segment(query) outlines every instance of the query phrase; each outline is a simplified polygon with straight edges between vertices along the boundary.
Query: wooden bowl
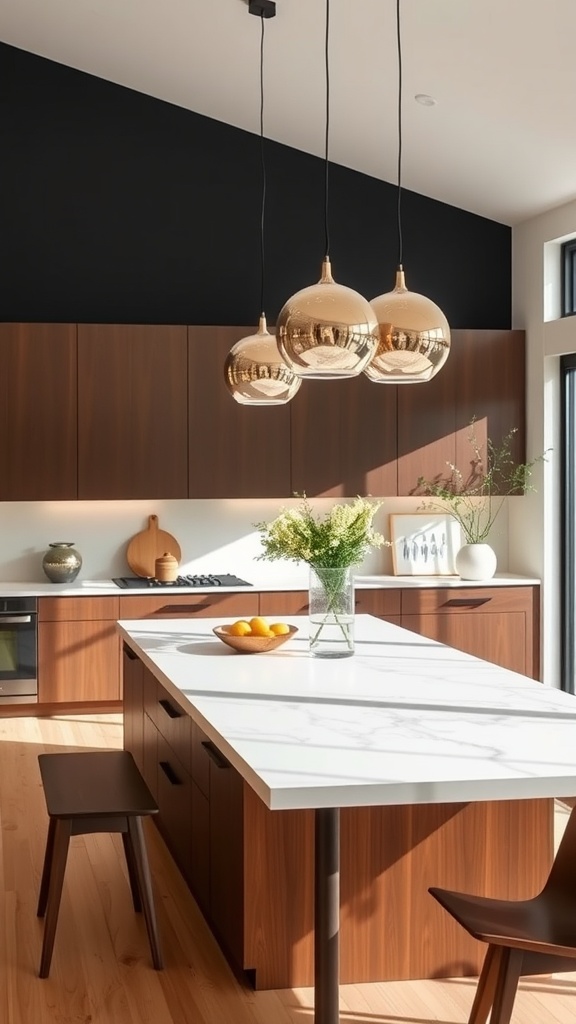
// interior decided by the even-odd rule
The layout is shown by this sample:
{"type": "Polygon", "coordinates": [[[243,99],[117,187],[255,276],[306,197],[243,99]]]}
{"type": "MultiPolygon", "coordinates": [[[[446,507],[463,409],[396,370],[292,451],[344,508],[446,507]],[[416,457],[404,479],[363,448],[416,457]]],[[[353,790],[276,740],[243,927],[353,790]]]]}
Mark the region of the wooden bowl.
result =
{"type": "Polygon", "coordinates": [[[268,652],[274,650],[279,647],[295,635],[299,630],[291,625],[289,633],[272,637],[261,637],[253,635],[239,636],[234,636],[224,631],[227,627],[220,626],[213,628],[213,632],[219,639],[239,653],[250,654],[268,652]]]}

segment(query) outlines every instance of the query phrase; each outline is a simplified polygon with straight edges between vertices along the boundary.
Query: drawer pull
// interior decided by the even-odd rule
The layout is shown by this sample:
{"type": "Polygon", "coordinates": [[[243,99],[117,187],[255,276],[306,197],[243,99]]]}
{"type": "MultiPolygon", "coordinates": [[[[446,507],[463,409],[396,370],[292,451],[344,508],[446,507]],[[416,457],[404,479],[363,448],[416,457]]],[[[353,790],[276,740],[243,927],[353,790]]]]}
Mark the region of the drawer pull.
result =
{"type": "Polygon", "coordinates": [[[155,615],[174,614],[189,616],[195,614],[201,610],[206,610],[211,607],[208,603],[194,605],[182,604],[183,605],[175,604],[165,605],[156,611],[155,615]]]}
{"type": "Polygon", "coordinates": [[[159,763],[160,767],[172,785],[181,785],[182,783],[181,779],[175,773],[169,762],[161,761],[159,763]]]}
{"type": "Polygon", "coordinates": [[[169,700],[165,699],[160,699],[158,702],[167,715],[172,719],[182,717],[182,714],[171,704],[169,700]]]}
{"type": "Polygon", "coordinates": [[[230,767],[229,763],[217,749],[211,741],[202,741],[202,745],[210,758],[216,765],[219,769],[225,769],[230,767]]]}
{"type": "Polygon", "coordinates": [[[125,643],[123,647],[123,652],[128,659],[134,661],[138,660],[138,657],[125,643]]]}
{"type": "Polygon", "coordinates": [[[491,598],[482,598],[456,598],[450,599],[443,603],[443,607],[468,607],[472,608],[479,607],[490,602],[491,598]]]}

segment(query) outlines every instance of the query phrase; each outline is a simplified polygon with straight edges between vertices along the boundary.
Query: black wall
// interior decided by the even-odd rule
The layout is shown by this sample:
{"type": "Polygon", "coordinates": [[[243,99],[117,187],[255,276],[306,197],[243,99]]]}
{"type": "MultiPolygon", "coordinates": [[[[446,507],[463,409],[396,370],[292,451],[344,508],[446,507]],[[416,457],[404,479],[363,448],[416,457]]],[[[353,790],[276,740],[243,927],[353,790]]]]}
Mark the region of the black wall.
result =
{"type": "MultiPolygon", "coordinates": [[[[259,137],[0,43],[0,321],[126,322],[220,324],[256,324],[260,309],[260,223],[261,181],[259,137]]],[[[454,328],[506,328],[510,326],[511,232],[508,227],[403,190],[402,219],[407,286],[436,300],[454,328]]],[[[318,280],[324,249],[324,161],[267,140],[265,146],[268,185],[266,207],[266,312],[271,323],[290,294],[318,280]]],[[[329,173],[331,259],[335,279],[371,298],[393,287],[397,255],[395,186],[332,164],[329,173]]]]}

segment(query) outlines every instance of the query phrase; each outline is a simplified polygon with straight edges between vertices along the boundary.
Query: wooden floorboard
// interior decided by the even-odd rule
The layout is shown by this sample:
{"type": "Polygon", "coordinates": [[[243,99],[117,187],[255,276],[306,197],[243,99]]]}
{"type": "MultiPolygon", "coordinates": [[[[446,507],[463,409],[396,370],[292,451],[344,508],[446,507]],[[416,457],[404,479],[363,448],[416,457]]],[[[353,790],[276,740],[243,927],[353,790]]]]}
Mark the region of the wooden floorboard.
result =
{"type": "MultiPolygon", "coordinates": [[[[38,753],[58,750],[116,748],[123,744],[120,715],[76,715],[45,718],[0,719],[0,1024],[313,1024],[313,992],[309,989],[254,992],[240,982],[230,970],[151,821],[146,829],[165,964],[163,972],[152,970],[144,921],[133,912],[120,836],[103,834],[72,838],[50,977],[42,981],[37,977],[43,926],[35,914],[47,825],[47,819],[37,760],[38,753]]],[[[463,979],[343,986],[341,990],[341,1024],[465,1024],[474,995],[475,979],[463,979]]],[[[573,1024],[576,1019],[576,974],[522,981],[511,1024],[573,1024]]],[[[568,810],[559,804],[557,819],[560,835],[568,810]]]]}

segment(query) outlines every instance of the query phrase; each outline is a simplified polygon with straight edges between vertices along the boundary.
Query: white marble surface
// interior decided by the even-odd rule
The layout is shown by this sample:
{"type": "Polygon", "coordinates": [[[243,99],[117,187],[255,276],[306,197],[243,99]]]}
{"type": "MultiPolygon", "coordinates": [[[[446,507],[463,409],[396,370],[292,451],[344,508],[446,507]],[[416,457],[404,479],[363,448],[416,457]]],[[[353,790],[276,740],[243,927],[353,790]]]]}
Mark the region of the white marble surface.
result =
{"type": "Polygon", "coordinates": [[[308,656],[307,617],[291,617],[300,630],[295,638],[270,654],[239,655],[219,641],[211,630],[223,620],[120,621],[120,634],[180,704],[185,708],[271,809],[463,801],[576,795],[576,698],[367,615],[359,615],[356,620],[356,654],[350,658],[332,662],[308,656]]]}
{"type": "MultiPolygon", "coordinates": [[[[37,582],[0,581],[0,596],[99,596],[157,595],[168,591],[161,588],[156,590],[146,587],[135,589],[121,589],[109,579],[95,580],[78,579],[70,584],[55,584],[48,581],[37,582]]],[[[502,573],[487,581],[466,581],[456,577],[439,576],[407,577],[380,575],[363,575],[355,577],[355,586],[360,589],[386,589],[443,587],[451,588],[538,585],[541,580],[507,573],[502,573]]],[[[248,581],[253,586],[234,588],[170,588],[169,593],[210,593],[264,591],[268,592],[308,590],[308,573],[299,578],[259,578],[254,573],[248,581]]]]}

